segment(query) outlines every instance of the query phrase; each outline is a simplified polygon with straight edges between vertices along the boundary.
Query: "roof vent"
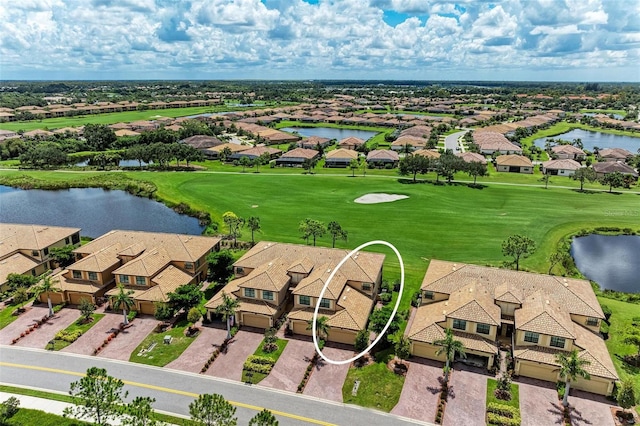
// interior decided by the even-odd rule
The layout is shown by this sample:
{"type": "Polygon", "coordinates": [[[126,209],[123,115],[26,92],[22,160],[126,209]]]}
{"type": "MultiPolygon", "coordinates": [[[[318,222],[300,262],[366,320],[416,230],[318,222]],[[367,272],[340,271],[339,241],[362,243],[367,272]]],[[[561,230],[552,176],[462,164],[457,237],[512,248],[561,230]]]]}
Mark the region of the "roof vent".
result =
{"type": "Polygon", "coordinates": [[[545,302],[548,306],[550,304],[549,300],[545,300],[545,302]]]}
{"type": "Polygon", "coordinates": [[[329,273],[331,272],[331,268],[328,268],[326,272],[329,273]]]}
{"type": "Polygon", "coordinates": [[[346,296],[343,296],[343,301],[346,300],[346,296]]]}

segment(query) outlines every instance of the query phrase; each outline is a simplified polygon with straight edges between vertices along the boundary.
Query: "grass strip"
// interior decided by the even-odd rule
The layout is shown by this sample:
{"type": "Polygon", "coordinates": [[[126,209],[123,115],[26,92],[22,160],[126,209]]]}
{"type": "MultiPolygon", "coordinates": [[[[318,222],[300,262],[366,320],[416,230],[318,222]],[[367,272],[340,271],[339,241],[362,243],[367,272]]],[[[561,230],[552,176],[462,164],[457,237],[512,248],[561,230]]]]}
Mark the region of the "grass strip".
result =
{"type": "MultiPolygon", "coordinates": [[[[106,315],[104,314],[97,314],[95,313],[91,315],[92,321],[86,322],[81,318],[62,331],[69,334],[77,332],[81,332],[80,336],[83,334],[96,324],[101,319],[106,315]]],[[[52,350],[58,351],[68,346],[74,342],[70,342],[56,338],[53,340],[54,344],[52,350]]],[[[52,349],[47,345],[45,348],[48,349],[52,349]]]]}

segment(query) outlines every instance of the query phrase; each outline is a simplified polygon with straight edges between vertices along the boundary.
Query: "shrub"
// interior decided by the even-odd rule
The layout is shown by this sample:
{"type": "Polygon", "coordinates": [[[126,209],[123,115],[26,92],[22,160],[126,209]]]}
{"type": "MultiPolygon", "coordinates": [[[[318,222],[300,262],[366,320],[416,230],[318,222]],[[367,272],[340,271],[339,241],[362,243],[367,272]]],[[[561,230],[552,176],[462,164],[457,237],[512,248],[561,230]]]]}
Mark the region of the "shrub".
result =
{"type": "Polygon", "coordinates": [[[610,307],[606,305],[602,304],[601,307],[605,317],[605,321],[609,322],[609,320],[612,314],[612,311],[610,307]]]}
{"type": "Polygon", "coordinates": [[[506,417],[510,418],[514,418],[519,415],[519,411],[517,408],[503,404],[495,403],[496,402],[491,402],[487,404],[487,412],[497,414],[506,417]]]}
{"type": "Polygon", "coordinates": [[[187,317],[187,321],[195,324],[202,317],[202,313],[200,311],[198,307],[192,307],[188,312],[187,317]]]}
{"type": "Polygon", "coordinates": [[[232,337],[236,335],[238,331],[238,327],[235,326],[230,329],[230,333],[232,337]]]}
{"type": "Polygon", "coordinates": [[[379,296],[382,303],[386,305],[387,304],[391,301],[393,296],[392,293],[386,292],[388,293],[381,293],[379,296]]]}
{"type": "Polygon", "coordinates": [[[18,412],[20,402],[17,398],[12,396],[0,404],[0,424],[5,424],[6,421],[12,417],[18,412]]]}
{"type": "Polygon", "coordinates": [[[256,372],[264,374],[269,374],[275,363],[275,361],[269,358],[260,356],[252,355],[245,362],[243,366],[245,370],[256,372]]]}
{"type": "Polygon", "coordinates": [[[69,343],[73,343],[75,341],[82,335],[82,331],[78,330],[71,332],[66,330],[62,330],[55,334],[55,339],[64,341],[69,343]]]}
{"type": "Polygon", "coordinates": [[[167,320],[173,317],[174,311],[172,307],[168,303],[156,302],[155,307],[154,317],[158,320],[162,321],[167,320]]]}
{"type": "Polygon", "coordinates": [[[504,426],[520,426],[521,420],[519,416],[512,418],[505,417],[494,413],[487,413],[487,420],[489,425],[504,426]]]}
{"type": "Polygon", "coordinates": [[[127,315],[128,320],[131,321],[135,318],[137,317],[138,313],[137,311],[129,311],[127,315]]]}

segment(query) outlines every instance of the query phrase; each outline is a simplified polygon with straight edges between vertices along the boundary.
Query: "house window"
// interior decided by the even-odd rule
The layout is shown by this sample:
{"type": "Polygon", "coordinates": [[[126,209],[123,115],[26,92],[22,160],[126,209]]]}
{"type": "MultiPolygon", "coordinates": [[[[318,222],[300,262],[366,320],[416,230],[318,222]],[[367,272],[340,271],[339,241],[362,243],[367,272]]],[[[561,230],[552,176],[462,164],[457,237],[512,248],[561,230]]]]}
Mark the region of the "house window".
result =
{"type": "Polygon", "coordinates": [[[73,270],[72,273],[73,278],[76,279],[82,279],[82,275],[81,271],[75,270],[73,270]]]}
{"type": "Polygon", "coordinates": [[[537,333],[527,331],[526,333],[525,331],[524,341],[527,342],[532,343],[536,343],[536,345],[539,341],[539,334],[537,333]]]}
{"type": "Polygon", "coordinates": [[[201,263],[200,259],[198,259],[195,263],[195,267],[198,268],[199,268],[201,263]]]}
{"type": "Polygon", "coordinates": [[[434,293],[431,291],[425,291],[424,294],[424,298],[427,299],[431,300],[434,299],[434,293]]]}
{"type": "Polygon", "coordinates": [[[65,245],[68,245],[70,241],[68,236],[67,238],[66,236],[65,241],[65,245]]]}
{"type": "Polygon", "coordinates": [[[589,317],[588,319],[587,317],[586,325],[591,326],[596,326],[600,323],[599,322],[598,318],[589,317]]]}
{"type": "Polygon", "coordinates": [[[44,252],[44,256],[47,256],[49,254],[49,250],[50,249],[46,248],[42,251],[44,252]]]}
{"type": "Polygon", "coordinates": [[[98,280],[98,276],[96,272],[89,272],[88,274],[89,280],[96,281],[98,280]]]}
{"type": "Polygon", "coordinates": [[[272,291],[269,291],[263,290],[262,294],[264,300],[268,300],[272,301],[274,300],[274,296],[272,291]]]}
{"type": "Polygon", "coordinates": [[[310,297],[308,296],[299,296],[299,302],[301,305],[305,305],[309,306],[310,304],[310,297]]]}
{"type": "Polygon", "coordinates": [[[320,302],[320,307],[323,308],[330,308],[330,300],[328,299],[322,298],[320,302]]]}
{"type": "Polygon", "coordinates": [[[251,288],[245,288],[244,291],[244,296],[247,297],[254,298],[255,296],[255,289],[251,288]]]}
{"type": "Polygon", "coordinates": [[[550,345],[550,346],[560,348],[564,348],[565,346],[565,339],[561,337],[553,336],[551,336],[550,345]]]}
{"type": "Polygon", "coordinates": [[[32,250],[32,256],[37,257],[39,257],[39,251],[36,250],[32,250]]]}
{"type": "Polygon", "coordinates": [[[145,277],[140,276],[136,276],[136,285],[146,285],[146,281],[145,277]]]}
{"type": "Polygon", "coordinates": [[[490,332],[490,326],[487,324],[482,323],[478,323],[476,327],[476,332],[480,334],[484,334],[488,335],[490,332]]]}
{"type": "Polygon", "coordinates": [[[244,268],[242,267],[236,267],[236,274],[243,274],[244,272],[244,268]]]}
{"type": "Polygon", "coordinates": [[[120,280],[119,278],[120,283],[127,284],[129,283],[129,276],[125,275],[120,275],[120,280]]]}
{"type": "Polygon", "coordinates": [[[72,236],[72,244],[77,244],[80,240],[80,238],[79,233],[77,233],[72,236]]]}
{"type": "Polygon", "coordinates": [[[370,291],[372,287],[371,288],[371,283],[362,283],[362,289],[365,291],[370,291]]]}
{"type": "Polygon", "coordinates": [[[189,270],[193,269],[193,265],[194,266],[192,262],[185,262],[185,269],[189,270]]]}
{"type": "Polygon", "coordinates": [[[453,321],[453,327],[454,329],[463,330],[463,331],[466,330],[466,322],[465,320],[455,319],[453,321]]]}

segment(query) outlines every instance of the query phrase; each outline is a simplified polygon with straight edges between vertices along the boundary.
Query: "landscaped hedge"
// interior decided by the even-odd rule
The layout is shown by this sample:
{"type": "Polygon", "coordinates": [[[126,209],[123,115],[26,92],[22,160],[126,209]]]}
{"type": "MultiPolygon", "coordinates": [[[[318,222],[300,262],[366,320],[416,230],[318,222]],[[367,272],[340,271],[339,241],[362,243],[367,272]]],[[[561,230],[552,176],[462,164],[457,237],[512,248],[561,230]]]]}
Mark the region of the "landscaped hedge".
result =
{"type": "Polygon", "coordinates": [[[515,418],[519,416],[519,410],[514,407],[505,404],[493,403],[487,403],[487,413],[494,413],[506,417],[511,418],[515,418]]]}
{"type": "Polygon", "coordinates": [[[244,370],[265,374],[269,374],[275,363],[273,359],[266,357],[252,355],[248,357],[243,366],[244,370]]]}
{"type": "Polygon", "coordinates": [[[521,420],[519,416],[518,417],[510,418],[493,413],[487,413],[487,421],[489,425],[494,426],[520,426],[521,420]]]}
{"type": "Polygon", "coordinates": [[[73,343],[74,342],[82,335],[82,331],[80,330],[73,331],[61,330],[55,335],[55,339],[64,341],[69,343],[73,343]]]}

